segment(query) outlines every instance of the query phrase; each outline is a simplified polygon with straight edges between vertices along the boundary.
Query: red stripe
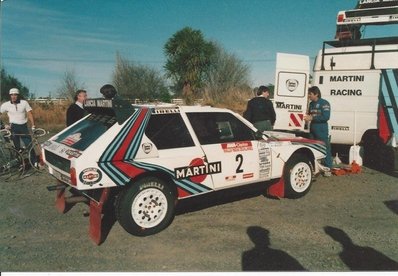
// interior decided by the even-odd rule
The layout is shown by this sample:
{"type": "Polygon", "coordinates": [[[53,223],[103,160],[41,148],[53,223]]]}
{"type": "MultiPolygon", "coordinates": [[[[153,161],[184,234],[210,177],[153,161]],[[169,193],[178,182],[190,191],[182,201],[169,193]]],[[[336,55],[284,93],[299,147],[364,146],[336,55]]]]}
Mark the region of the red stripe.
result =
{"type": "Polygon", "coordinates": [[[113,167],[114,166],[121,172],[128,176],[128,177],[132,178],[144,172],[145,172],[145,170],[137,168],[131,164],[121,161],[116,161],[112,162],[113,167]]]}
{"type": "Polygon", "coordinates": [[[378,117],[379,115],[379,135],[385,144],[391,136],[391,132],[389,128],[387,118],[385,112],[384,107],[380,105],[379,108],[378,117]]]}
{"type": "Polygon", "coordinates": [[[296,127],[300,127],[301,125],[300,123],[295,116],[294,112],[293,114],[292,112],[290,115],[291,122],[292,121],[296,127]]]}
{"type": "Polygon", "coordinates": [[[322,141],[310,139],[304,138],[279,138],[278,141],[284,141],[297,142],[301,143],[318,144],[325,144],[322,141]]]}
{"type": "Polygon", "coordinates": [[[128,148],[131,144],[131,142],[135,136],[140,126],[146,115],[146,113],[147,109],[143,109],[134,123],[128,134],[117,151],[116,152],[112,159],[113,161],[118,160],[123,160],[126,152],[128,148]]]}
{"type": "Polygon", "coordinates": [[[184,190],[179,187],[177,187],[178,194],[178,198],[183,198],[191,195],[191,194],[184,190]]]}

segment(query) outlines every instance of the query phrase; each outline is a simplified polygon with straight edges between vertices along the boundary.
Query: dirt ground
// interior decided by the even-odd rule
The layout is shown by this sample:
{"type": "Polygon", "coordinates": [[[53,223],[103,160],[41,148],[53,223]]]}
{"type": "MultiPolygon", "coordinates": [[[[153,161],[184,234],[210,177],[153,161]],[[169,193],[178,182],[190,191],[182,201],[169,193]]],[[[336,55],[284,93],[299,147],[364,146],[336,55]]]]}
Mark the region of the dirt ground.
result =
{"type": "Polygon", "coordinates": [[[55,272],[94,271],[146,272],[207,271],[302,271],[398,270],[398,178],[364,168],[360,175],[333,176],[329,178],[318,177],[311,190],[305,197],[296,200],[268,198],[258,194],[250,194],[236,198],[221,197],[201,201],[185,201],[178,207],[179,213],[168,228],[157,235],[146,237],[134,237],[125,232],[118,223],[114,223],[102,245],[96,246],[88,237],[88,217],[83,214],[89,209],[85,204],[77,205],[65,214],[61,214],[54,208],[55,192],[48,192],[45,187],[56,183],[48,174],[36,175],[13,182],[0,181],[0,271],[16,272],[37,271],[55,272]]]}

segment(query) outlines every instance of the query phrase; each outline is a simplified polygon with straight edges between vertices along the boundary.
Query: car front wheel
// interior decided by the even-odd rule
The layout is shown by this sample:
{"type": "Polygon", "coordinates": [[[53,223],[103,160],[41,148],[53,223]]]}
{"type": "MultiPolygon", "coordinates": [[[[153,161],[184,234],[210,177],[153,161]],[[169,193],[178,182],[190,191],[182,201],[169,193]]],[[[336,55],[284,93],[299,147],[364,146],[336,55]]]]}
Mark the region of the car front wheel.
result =
{"type": "Polygon", "coordinates": [[[119,195],[116,204],[116,215],[119,222],[124,229],[132,235],[141,236],[145,236],[155,234],[166,228],[172,221],[175,215],[175,194],[171,188],[163,181],[154,177],[148,177],[137,181],[119,195]]]}
{"type": "Polygon", "coordinates": [[[291,198],[298,198],[304,196],[310,189],[312,183],[313,177],[311,163],[308,157],[300,154],[296,154],[291,157],[288,161],[285,166],[284,173],[285,189],[285,193],[286,197],[291,198]]]}

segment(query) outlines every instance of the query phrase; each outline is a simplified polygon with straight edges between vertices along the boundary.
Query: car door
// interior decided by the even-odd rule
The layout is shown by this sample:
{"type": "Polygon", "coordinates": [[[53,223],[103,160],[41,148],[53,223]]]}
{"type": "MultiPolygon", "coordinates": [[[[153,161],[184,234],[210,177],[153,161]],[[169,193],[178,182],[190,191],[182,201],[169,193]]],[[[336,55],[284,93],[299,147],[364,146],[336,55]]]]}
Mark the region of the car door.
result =
{"type": "Polygon", "coordinates": [[[264,140],[259,141],[255,138],[254,131],[245,124],[233,114],[228,112],[190,112],[187,116],[203,149],[213,182],[214,188],[218,189],[246,184],[260,181],[270,179],[271,173],[271,151],[268,144],[264,140]]]}

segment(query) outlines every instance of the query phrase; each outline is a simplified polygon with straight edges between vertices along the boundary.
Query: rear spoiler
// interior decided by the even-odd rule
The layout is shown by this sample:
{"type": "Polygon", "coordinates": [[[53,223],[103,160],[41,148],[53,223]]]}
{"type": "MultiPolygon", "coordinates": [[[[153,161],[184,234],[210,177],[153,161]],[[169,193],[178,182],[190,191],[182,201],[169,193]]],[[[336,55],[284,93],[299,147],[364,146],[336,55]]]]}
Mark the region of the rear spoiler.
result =
{"type": "Polygon", "coordinates": [[[115,117],[118,123],[121,124],[134,113],[134,108],[128,101],[123,99],[119,97],[115,97],[112,99],[105,99],[101,98],[87,99],[84,104],[85,110],[89,113],[101,115],[105,115],[115,117]]]}

